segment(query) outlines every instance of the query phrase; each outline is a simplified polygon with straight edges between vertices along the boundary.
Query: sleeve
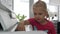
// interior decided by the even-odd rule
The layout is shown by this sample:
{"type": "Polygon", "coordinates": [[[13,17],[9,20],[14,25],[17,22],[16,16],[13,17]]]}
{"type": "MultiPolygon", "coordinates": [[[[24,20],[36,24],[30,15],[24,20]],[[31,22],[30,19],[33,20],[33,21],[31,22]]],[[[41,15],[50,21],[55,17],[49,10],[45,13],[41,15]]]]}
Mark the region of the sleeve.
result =
{"type": "Polygon", "coordinates": [[[34,25],[34,18],[31,18],[27,20],[29,21],[31,25],[34,25]]]}
{"type": "Polygon", "coordinates": [[[57,32],[55,28],[54,24],[52,24],[51,29],[51,34],[57,34],[57,32]]]}

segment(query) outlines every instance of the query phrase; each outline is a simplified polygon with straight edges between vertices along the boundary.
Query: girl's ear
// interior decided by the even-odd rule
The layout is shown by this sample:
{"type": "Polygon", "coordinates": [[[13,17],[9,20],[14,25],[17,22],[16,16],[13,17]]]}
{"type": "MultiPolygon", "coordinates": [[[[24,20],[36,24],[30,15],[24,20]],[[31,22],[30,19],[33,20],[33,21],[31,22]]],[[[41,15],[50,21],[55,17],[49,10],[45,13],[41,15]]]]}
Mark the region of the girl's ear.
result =
{"type": "Polygon", "coordinates": [[[45,14],[46,18],[50,17],[49,16],[48,11],[46,11],[45,14]]]}
{"type": "Polygon", "coordinates": [[[45,14],[45,18],[48,18],[50,16],[47,14],[45,14]]]}
{"type": "Polygon", "coordinates": [[[50,17],[49,16],[48,12],[46,12],[45,15],[46,18],[50,17]]]}

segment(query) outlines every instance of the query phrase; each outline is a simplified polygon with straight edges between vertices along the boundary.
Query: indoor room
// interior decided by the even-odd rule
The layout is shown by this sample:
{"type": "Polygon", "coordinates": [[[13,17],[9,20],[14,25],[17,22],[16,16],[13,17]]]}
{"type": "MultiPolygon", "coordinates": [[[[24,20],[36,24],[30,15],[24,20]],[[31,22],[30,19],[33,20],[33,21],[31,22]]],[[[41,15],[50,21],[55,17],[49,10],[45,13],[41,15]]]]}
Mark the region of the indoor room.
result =
{"type": "MultiPolygon", "coordinates": [[[[34,12],[33,7],[33,6],[36,2],[41,1],[45,2],[46,3],[46,7],[48,12],[48,16],[50,17],[44,17],[46,20],[51,21],[54,25],[54,27],[56,31],[56,33],[60,33],[60,17],[59,19],[60,15],[60,0],[0,0],[0,30],[1,34],[5,34],[6,33],[7,34],[21,34],[19,33],[24,34],[26,33],[27,34],[31,33],[29,34],[34,34],[32,33],[37,34],[41,34],[39,33],[43,34],[48,34],[47,31],[49,30],[43,30],[45,31],[39,30],[37,32],[35,25],[34,28],[35,26],[34,30],[35,28],[34,32],[32,29],[33,29],[31,25],[25,25],[24,28],[25,26],[25,31],[22,31],[16,30],[20,23],[21,22],[27,20],[31,18],[34,18],[35,16],[33,10],[34,12]],[[13,32],[14,33],[12,33],[12,32],[13,32]],[[45,33],[43,33],[43,32],[44,32],[45,33]],[[3,33],[3,32],[4,32],[4,33],[3,33]]],[[[38,11],[37,10],[37,12],[38,12],[38,11]]],[[[39,19],[38,18],[38,20],[39,20],[39,19]]],[[[22,29],[23,29],[23,28],[22,27],[22,29]]],[[[53,29],[53,28],[52,27],[52,29],[53,29]]]]}

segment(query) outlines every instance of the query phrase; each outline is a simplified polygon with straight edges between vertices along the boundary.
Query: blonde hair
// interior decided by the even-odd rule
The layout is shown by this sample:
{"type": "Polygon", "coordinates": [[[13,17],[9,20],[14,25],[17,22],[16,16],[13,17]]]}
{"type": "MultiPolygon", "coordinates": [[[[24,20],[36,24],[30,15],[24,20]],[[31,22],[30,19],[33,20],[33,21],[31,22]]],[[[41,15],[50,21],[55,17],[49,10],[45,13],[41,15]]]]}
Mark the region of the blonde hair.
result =
{"type": "Polygon", "coordinates": [[[47,14],[46,17],[49,17],[47,10],[47,7],[45,2],[41,1],[37,1],[34,5],[33,3],[33,9],[36,8],[40,8],[44,10],[45,10],[46,14],[47,14]]]}

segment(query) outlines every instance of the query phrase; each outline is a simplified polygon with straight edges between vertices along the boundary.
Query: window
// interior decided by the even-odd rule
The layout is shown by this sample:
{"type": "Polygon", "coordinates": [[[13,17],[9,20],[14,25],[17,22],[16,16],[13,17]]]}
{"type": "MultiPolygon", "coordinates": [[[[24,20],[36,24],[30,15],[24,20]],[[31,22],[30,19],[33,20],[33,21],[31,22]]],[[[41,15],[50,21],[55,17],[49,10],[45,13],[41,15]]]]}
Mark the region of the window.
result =
{"type": "Polygon", "coordinates": [[[27,20],[29,17],[29,0],[14,0],[14,12],[17,14],[28,16],[26,18],[27,20]]]}

